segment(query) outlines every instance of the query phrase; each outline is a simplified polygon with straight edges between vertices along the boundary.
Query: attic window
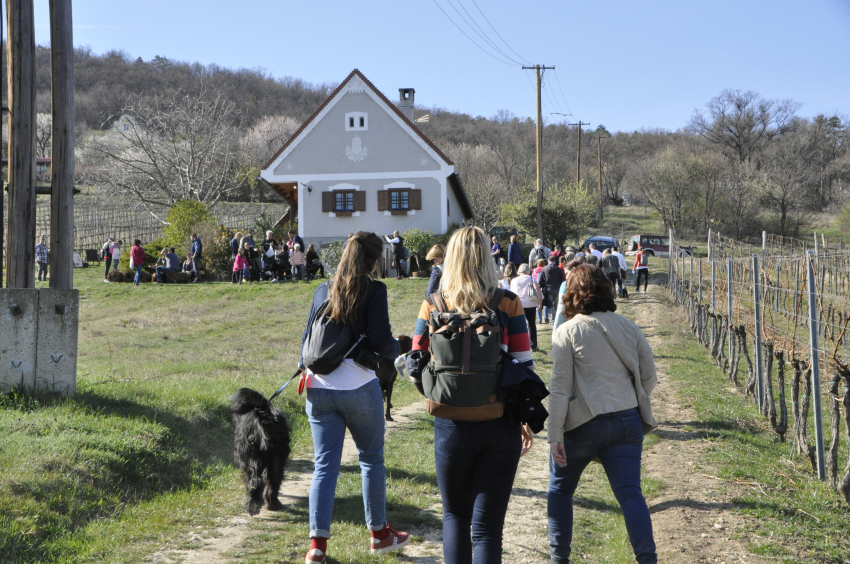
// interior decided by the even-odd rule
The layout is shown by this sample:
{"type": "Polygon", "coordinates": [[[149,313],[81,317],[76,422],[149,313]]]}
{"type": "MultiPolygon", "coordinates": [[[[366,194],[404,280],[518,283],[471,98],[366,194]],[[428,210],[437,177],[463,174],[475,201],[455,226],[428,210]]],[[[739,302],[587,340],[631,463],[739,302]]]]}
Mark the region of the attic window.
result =
{"type": "Polygon", "coordinates": [[[123,127],[123,131],[129,131],[130,129],[130,125],[128,124],[124,124],[123,127]]]}
{"type": "Polygon", "coordinates": [[[345,131],[364,131],[368,130],[368,114],[364,112],[349,112],[345,114],[345,131]]]}

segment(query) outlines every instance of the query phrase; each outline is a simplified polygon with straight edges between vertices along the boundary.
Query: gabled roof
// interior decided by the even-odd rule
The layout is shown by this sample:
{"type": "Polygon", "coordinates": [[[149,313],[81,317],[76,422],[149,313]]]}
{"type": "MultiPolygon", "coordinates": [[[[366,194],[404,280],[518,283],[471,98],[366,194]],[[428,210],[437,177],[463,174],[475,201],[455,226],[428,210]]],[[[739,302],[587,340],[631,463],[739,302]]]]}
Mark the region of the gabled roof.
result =
{"type": "Polygon", "coordinates": [[[268,169],[277,159],[301,134],[316,118],[332,100],[338,96],[345,86],[354,76],[358,76],[402,121],[448,165],[455,164],[428,138],[379,90],[357,69],[354,69],[338,86],[329,96],[301,125],[298,129],[269,160],[263,167],[263,170],[268,169]]]}

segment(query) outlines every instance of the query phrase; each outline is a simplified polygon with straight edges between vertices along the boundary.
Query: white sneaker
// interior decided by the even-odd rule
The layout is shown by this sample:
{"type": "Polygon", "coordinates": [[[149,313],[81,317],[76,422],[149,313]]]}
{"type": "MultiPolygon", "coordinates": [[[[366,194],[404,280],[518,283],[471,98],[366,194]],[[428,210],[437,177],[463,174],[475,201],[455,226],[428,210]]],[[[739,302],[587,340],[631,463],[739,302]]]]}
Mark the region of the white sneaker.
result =
{"type": "Polygon", "coordinates": [[[108,283],[111,282],[107,279],[104,279],[105,284],[106,283],[108,283]]]}

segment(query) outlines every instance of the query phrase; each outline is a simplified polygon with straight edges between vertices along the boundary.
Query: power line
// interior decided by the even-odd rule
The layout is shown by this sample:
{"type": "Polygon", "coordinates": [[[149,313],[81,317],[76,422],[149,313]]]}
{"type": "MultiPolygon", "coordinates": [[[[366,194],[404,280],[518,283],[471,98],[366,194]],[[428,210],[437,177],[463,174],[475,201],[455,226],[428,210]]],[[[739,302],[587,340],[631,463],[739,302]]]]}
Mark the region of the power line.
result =
{"type": "Polygon", "coordinates": [[[461,1],[462,0],[457,0],[457,2],[469,18],[472,23],[471,25],[457,9],[451,0],[447,0],[447,1],[470,27],[472,30],[488,44],[496,50],[502,56],[518,65],[522,64],[508,55],[491,40],[467,10],[461,1]],[[476,31],[472,26],[473,24],[480,32],[476,31]]]}
{"type": "Polygon", "coordinates": [[[462,29],[436,1],[437,0],[431,0],[438,8],[458,29],[461,33],[475,45],[485,53],[496,60],[500,62],[509,66],[514,66],[514,63],[507,62],[494,55],[476,42],[462,29]]]}
{"type": "Polygon", "coordinates": [[[558,83],[559,89],[561,93],[561,95],[567,108],[567,113],[571,113],[571,109],[570,109],[564,94],[558,74],[556,69],[554,73],[558,83]]]}
{"type": "Polygon", "coordinates": [[[547,84],[545,80],[545,71],[541,75],[541,85],[546,95],[553,107],[555,107],[558,111],[558,113],[568,113],[563,111],[563,109],[560,105],[560,103],[555,95],[554,103],[552,97],[549,93],[549,90],[545,88],[547,84]]]}
{"type": "Polygon", "coordinates": [[[529,63],[526,59],[517,53],[504,39],[490,22],[478,5],[475,0],[472,0],[473,3],[484,18],[487,23],[490,27],[508,48],[524,62],[529,63]]]}

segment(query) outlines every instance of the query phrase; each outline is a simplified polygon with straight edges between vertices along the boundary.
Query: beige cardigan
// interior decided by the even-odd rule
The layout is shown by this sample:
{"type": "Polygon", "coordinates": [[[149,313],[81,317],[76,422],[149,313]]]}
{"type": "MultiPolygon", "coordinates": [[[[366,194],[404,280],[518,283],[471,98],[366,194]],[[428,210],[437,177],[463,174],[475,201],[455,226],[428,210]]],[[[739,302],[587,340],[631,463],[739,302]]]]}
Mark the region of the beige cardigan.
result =
{"type": "Polygon", "coordinates": [[[643,422],[654,427],[658,425],[653,416],[649,396],[658,382],[652,351],[641,329],[633,322],[613,312],[597,312],[589,316],[579,315],[558,327],[554,332],[552,353],[553,361],[549,401],[548,442],[563,442],[565,433],[585,423],[598,415],[639,407],[643,422]],[[603,336],[602,331],[607,332],[610,341],[622,358],[622,363],[603,336]],[[627,363],[633,374],[639,375],[639,382],[632,383],[632,377],[623,362],[627,363]]]}

